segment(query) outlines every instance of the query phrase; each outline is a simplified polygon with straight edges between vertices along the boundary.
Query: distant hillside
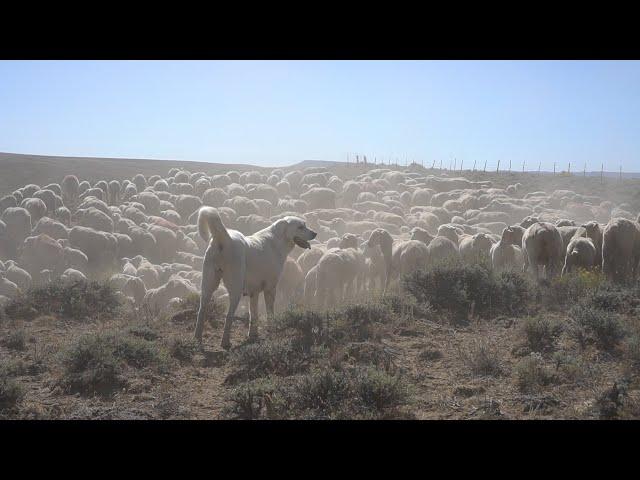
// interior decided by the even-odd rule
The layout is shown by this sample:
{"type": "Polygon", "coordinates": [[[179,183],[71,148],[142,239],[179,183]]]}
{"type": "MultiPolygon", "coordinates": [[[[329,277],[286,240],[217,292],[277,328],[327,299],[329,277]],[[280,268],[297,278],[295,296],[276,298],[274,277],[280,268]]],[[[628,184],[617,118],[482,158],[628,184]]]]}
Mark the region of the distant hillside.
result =
{"type": "Polygon", "coordinates": [[[0,152],[0,192],[7,193],[27,184],[32,183],[42,186],[54,182],[60,182],[65,175],[74,174],[83,180],[87,180],[92,183],[102,179],[114,179],[121,180],[132,177],[139,172],[146,176],[155,174],[166,175],[169,169],[175,167],[185,168],[192,172],[202,171],[210,175],[224,173],[230,170],[246,171],[251,170],[271,170],[256,166],[169,160],[132,159],[84,157],[70,157],[48,156],[5,153],[0,152]]]}
{"type": "Polygon", "coordinates": [[[623,180],[619,182],[619,172],[605,172],[603,181],[600,177],[600,172],[587,172],[586,177],[580,171],[570,175],[566,173],[535,172],[477,171],[452,171],[424,168],[418,164],[393,166],[368,164],[369,165],[319,160],[305,160],[287,167],[263,167],[248,165],[215,163],[173,160],[131,159],[84,157],[69,157],[0,153],[0,197],[31,182],[43,186],[49,183],[58,182],[67,174],[75,174],[82,180],[87,180],[93,183],[99,180],[124,179],[131,178],[139,172],[147,176],[155,174],[165,176],[170,168],[177,167],[194,172],[202,171],[209,175],[225,173],[231,170],[243,171],[256,170],[267,173],[276,168],[281,168],[285,171],[310,167],[325,167],[344,180],[350,179],[371,169],[378,168],[407,169],[429,174],[448,176],[463,176],[473,181],[490,180],[496,188],[502,188],[517,182],[523,183],[526,191],[543,190],[549,192],[558,189],[570,189],[583,194],[596,195],[618,202],[629,202],[640,210],[640,173],[623,173],[623,180]]]}

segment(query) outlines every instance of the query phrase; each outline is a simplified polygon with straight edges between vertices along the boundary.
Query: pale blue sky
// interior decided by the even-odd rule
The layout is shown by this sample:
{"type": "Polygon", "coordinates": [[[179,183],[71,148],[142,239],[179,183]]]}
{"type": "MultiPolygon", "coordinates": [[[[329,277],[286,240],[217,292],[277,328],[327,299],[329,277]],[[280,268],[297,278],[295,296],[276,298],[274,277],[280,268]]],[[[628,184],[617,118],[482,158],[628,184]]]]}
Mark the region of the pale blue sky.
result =
{"type": "Polygon", "coordinates": [[[603,161],[607,170],[640,171],[640,61],[136,61],[0,61],[0,151],[49,155],[174,159],[264,165],[287,165],[306,159],[345,160],[347,152],[365,154],[370,158],[406,157],[429,164],[434,160],[464,159],[465,167],[473,164],[495,166],[499,158],[505,166],[511,158],[514,169],[520,169],[524,160],[530,169],[552,169],[554,160],[564,170],[570,160],[574,169],[599,170],[603,161]]]}

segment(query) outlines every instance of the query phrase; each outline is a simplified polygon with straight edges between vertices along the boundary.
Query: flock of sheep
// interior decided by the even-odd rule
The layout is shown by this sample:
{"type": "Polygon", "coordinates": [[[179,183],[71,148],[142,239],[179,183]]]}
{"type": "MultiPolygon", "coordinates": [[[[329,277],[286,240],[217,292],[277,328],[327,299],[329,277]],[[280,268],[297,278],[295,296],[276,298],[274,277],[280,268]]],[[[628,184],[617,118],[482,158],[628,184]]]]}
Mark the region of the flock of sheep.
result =
{"type": "MultiPolygon", "coordinates": [[[[360,293],[390,288],[402,275],[449,256],[470,263],[483,256],[490,259],[494,269],[530,269],[538,278],[540,266],[547,277],[579,268],[599,268],[614,281],[634,279],[640,258],[640,227],[629,206],[566,190],[526,192],[520,183],[493,189],[491,182],[473,182],[461,177],[436,176],[409,170],[373,169],[345,181],[321,166],[287,172],[276,168],[268,175],[255,171],[241,173],[234,171],[214,176],[172,168],[165,177],[136,175],[130,180],[89,183],[69,174],[59,184],[27,185],[0,199],[0,305],[35,284],[109,278],[123,299],[135,308],[145,305],[161,312],[189,294],[199,294],[206,243],[198,234],[197,217],[201,206],[215,206],[225,226],[249,236],[286,216],[300,216],[317,235],[310,249],[294,248],[287,258],[277,288],[276,311],[296,302],[319,308],[337,304],[360,293]]],[[[227,293],[221,286],[213,296],[222,302],[227,293]]]]}

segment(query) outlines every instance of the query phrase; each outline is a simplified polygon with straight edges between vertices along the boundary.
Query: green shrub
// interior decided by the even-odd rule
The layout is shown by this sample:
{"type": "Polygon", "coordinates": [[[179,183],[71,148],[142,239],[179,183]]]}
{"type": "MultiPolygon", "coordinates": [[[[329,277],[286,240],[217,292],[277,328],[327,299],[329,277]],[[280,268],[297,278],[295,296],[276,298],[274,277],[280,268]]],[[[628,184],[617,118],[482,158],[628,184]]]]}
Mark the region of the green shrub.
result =
{"type": "Polygon", "coordinates": [[[361,365],[373,366],[388,372],[392,371],[395,367],[392,355],[385,346],[379,343],[369,342],[351,342],[345,348],[345,355],[344,359],[348,361],[352,360],[361,365]]]}
{"type": "Polygon", "coordinates": [[[562,328],[560,323],[556,320],[548,317],[539,316],[528,318],[523,322],[522,331],[530,350],[536,352],[544,352],[552,350],[556,338],[560,333],[562,328]]]}
{"type": "Polygon", "coordinates": [[[160,347],[152,342],[137,337],[113,333],[104,334],[86,334],[79,337],[60,353],[60,359],[63,369],[63,374],[59,384],[67,391],[76,393],[107,395],[126,384],[122,375],[124,366],[128,365],[135,368],[155,367],[162,371],[167,366],[167,357],[160,347]]]}
{"type": "Polygon", "coordinates": [[[70,284],[58,282],[53,282],[42,286],[33,288],[11,300],[5,307],[5,311],[8,317],[14,319],[32,319],[39,315],[52,314],[60,317],[80,320],[89,317],[95,317],[112,316],[118,311],[121,305],[114,289],[108,282],[103,283],[93,282],[77,282],[70,284]]]}
{"type": "Polygon", "coordinates": [[[8,348],[15,350],[22,351],[26,350],[26,344],[27,336],[25,330],[21,328],[10,332],[2,339],[1,343],[8,348]]]}
{"type": "Polygon", "coordinates": [[[554,381],[553,375],[545,366],[542,358],[539,353],[535,352],[519,361],[515,368],[516,380],[517,386],[521,391],[529,393],[537,391],[540,387],[548,385],[554,381]]]}
{"type": "Polygon", "coordinates": [[[97,334],[88,334],[80,337],[61,353],[61,361],[64,372],[60,382],[65,391],[90,395],[96,394],[107,395],[120,388],[125,384],[122,374],[122,369],[119,362],[114,353],[113,343],[109,337],[97,334]]]}
{"type": "Polygon", "coordinates": [[[190,363],[195,355],[199,350],[199,344],[191,337],[177,336],[170,339],[169,344],[169,352],[171,356],[184,363],[190,363]]]}
{"type": "Polygon", "coordinates": [[[129,365],[135,368],[143,368],[153,366],[162,369],[167,365],[167,357],[165,352],[159,348],[159,346],[152,342],[139,337],[124,335],[116,335],[112,337],[113,347],[113,352],[116,358],[123,360],[129,365]]]}
{"type": "Polygon", "coordinates": [[[304,371],[309,365],[309,356],[300,343],[288,338],[284,339],[270,339],[256,343],[247,344],[233,351],[230,358],[231,364],[236,368],[226,379],[227,383],[250,380],[271,375],[288,376],[304,371]]]}
{"type": "Polygon", "coordinates": [[[21,402],[25,395],[23,386],[13,378],[7,375],[0,374],[0,412],[11,409],[21,402]]]}
{"type": "Polygon", "coordinates": [[[637,291],[634,289],[606,282],[599,285],[588,296],[586,302],[594,308],[605,311],[623,314],[632,314],[636,312],[640,306],[640,298],[637,291]]]}
{"type": "Polygon", "coordinates": [[[571,355],[561,352],[555,352],[552,358],[557,372],[560,373],[565,380],[572,383],[581,383],[588,373],[589,368],[583,361],[571,355]]]}
{"type": "Polygon", "coordinates": [[[228,396],[229,405],[225,410],[225,415],[233,418],[252,419],[266,418],[275,419],[362,419],[390,418],[397,415],[396,409],[408,400],[409,392],[403,380],[397,376],[392,376],[384,372],[369,368],[357,367],[352,369],[337,371],[327,368],[315,370],[305,374],[285,378],[271,377],[263,378],[244,383],[231,390],[228,396]]]}
{"type": "Polygon", "coordinates": [[[148,341],[152,341],[157,340],[159,336],[158,332],[148,325],[142,324],[130,326],[127,330],[127,333],[133,336],[141,338],[148,341]]]}
{"type": "Polygon", "coordinates": [[[288,310],[277,316],[272,325],[268,327],[273,333],[279,336],[290,333],[299,339],[301,346],[308,352],[314,346],[331,346],[338,343],[361,342],[380,339],[386,326],[401,318],[394,312],[394,308],[400,309],[409,308],[405,303],[403,308],[398,300],[387,299],[387,301],[367,302],[348,305],[321,313],[316,311],[297,309],[288,310]]]}
{"type": "Polygon", "coordinates": [[[636,334],[630,336],[625,343],[625,348],[627,357],[633,366],[638,367],[640,366],[640,335],[636,334]]]}
{"type": "Polygon", "coordinates": [[[542,284],[538,287],[540,290],[540,295],[539,302],[549,308],[561,308],[568,304],[573,304],[577,299],[581,299],[586,297],[597,288],[604,281],[604,277],[599,273],[581,270],[564,275],[555,277],[547,284],[542,284]]]}
{"type": "Polygon", "coordinates": [[[618,314],[608,312],[583,304],[578,304],[569,311],[569,315],[575,323],[573,333],[575,337],[581,335],[580,329],[584,330],[587,336],[592,337],[598,347],[606,351],[613,351],[619,343],[626,335],[626,331],[622,322],[618,314]]]}
{"type": "Polygon", "coordinates": [[[488,318],[497,313],[518,315],[526,311],[529,304],[531,287],[528,279],[522,273],[510,272],[495,273],[484,264],[474,264],[468,265],[455,262],[435,266],[429,269],[417,271],[403,278],[402,282],[403,288],[421,304],[431,305],[436,311],[445,311],[451,313],[457,321],[466,320],[472,315],[488,318]]]}
{"type": "Polygon", "coordinates": [[[420,354],[419,353],[419,358],[424,361],[430,362],[431,361],[437,360],[443,357],[443,353],[439,350],[435,349],[427,348],[423,350],[422,350],[420,354]]]}
{"type": "Polygon", "coordinates": [[[502,368],[499,356],[497,350],[491,346],[485,341],[480,340],[478,341],[473,341],[470,345],[463,348],[459,348],[459,355],[462,361],[465,365],[474,375],[481,376],[498,376],[502,374],[502,368]]]}

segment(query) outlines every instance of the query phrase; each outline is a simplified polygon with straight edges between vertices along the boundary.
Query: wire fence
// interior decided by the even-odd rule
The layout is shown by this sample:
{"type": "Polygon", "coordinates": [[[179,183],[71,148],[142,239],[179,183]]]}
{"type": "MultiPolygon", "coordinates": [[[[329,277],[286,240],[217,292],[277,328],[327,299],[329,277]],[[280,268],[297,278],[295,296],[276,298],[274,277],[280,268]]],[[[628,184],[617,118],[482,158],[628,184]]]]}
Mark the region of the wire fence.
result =
{"type": "Polygon", "coordinates": [[[434,160],[430,162],[422,160],[417,161],[408,157],[370,157],[360,154],[347,154],[347,166],[366,170],[374,168],[395,168],[395,169],[420,167],[427,170],[436,172],[483,173],[524,173],[542,175],[560,175],[577,177],[581,176],[590,178],[599,176],[602,183],[607,178],[617,177],[619,181],[626,179],[640,179],[640,173],[623,172],[621,165],[617,171],[605,170],[603,162],[599,171],[588,170],[585,162],[582,169],[572,168],[572,162],[567,162],[566,167],[554,162],[553,171],[541,170],[542,162],[538,162],[536,170],[526,169],[530,167],[524,162],[516,168],[509,159],[508,168],[499,160],[493,165],[487,161],[479,162],[475,159],[471,168],[464,168],[465,163],[463,159],[459,161],[455,158],[447,162],[442,160],[434,160]]]}

